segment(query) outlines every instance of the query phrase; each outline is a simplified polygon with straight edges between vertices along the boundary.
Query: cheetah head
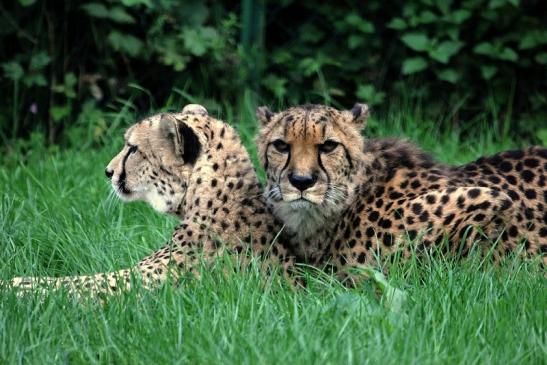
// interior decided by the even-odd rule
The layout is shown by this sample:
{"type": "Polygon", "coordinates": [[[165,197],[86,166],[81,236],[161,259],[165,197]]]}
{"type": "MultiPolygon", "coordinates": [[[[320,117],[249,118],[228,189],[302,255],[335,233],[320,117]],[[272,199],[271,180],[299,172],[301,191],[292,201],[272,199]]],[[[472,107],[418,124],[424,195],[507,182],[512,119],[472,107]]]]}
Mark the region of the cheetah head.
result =
{"type": "Polygon", "coordinates": [[[306,237],[328,222],[329,218],[341,213],[352,203],[359,188],[363,172],[362,163],[365,158],[363,152],[364,141],[360,133],[369,114],[368,105],[357,104],[350,110],[340,111],[330,107],[318,105],[308,105],[295,107],[278,113],[273,113],[266,107],[257,108],[257,116],[263,125],[257,140],[258,154],[267,176],[266,196],[275,213],[293,233],[306,237]]]}
{"type": "Polygon", "coordinates": [[[144,201],[148,203],[156,210],[163,213],[181,214],[181,205],[186,193],[189,179],[197,160],[201,153],[204,140],[201,132],[189,123],[188,115],[207,115],[205,108],[199,105],[188,105],[179,113],[169,114],[165,113],[152,116],[141,121],[130,127],[124,135],[125,144],[121,151],[111,160],[105,170],[105,174],[111,181],[112,186],[117,195],[124,201],[144,201]]]}

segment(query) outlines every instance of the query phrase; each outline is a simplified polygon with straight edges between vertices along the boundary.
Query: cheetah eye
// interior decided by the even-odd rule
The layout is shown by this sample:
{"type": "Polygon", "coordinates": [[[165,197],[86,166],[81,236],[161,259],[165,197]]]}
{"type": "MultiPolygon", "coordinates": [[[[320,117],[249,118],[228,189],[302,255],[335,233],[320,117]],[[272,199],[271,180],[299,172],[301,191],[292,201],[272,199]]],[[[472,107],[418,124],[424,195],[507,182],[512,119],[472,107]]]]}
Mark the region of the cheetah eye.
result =
{"type": "Polygon", "coordinates": [[[327,140],[322,144],[318,145],[319,152],[324,153],[328,153],[333,151],[339,144],[339,143],[333,140],[327,140]]]}
{"type": "Polygon", "coordinates": [[[136,152],[138,150],[138,146],[134,145],[129,145],[128,143],[129,151],[128,149],[128,154],[132,154],[136,152]]]}
{"type": "Polygon", "coordinates": [[[289,152],[291,146],[280,139],[277,139],[272,143],[274,147],[277,151],[281,153],[285,153],[289,152]]]}

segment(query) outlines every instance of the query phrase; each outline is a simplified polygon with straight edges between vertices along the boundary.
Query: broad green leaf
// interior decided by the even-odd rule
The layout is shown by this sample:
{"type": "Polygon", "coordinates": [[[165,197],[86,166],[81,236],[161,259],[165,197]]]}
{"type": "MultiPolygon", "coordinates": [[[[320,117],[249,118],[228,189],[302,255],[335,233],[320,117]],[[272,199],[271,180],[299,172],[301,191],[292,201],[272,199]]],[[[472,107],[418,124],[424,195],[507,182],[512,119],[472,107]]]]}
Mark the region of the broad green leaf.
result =
{"type": "Polygon", "coordinates": [[[402,72],[404,75],[408,75],[413,74],[419,72],[423,70],[427,67],[428,64],[426,60],[422,57],[413,57],[415,58],[410,58],[405,60],[403,63],[402,68],[402,72]]]}
{"type": "Polygon", "coordinates": [[[20,0],[18,1],[23,7],[27,7],[32,5],[37,1],[35,0],[20,0]]]}
{"type": "Polygon", "coordinates": [[[393,18],[387,25],[387,27],[393,29],[398,30],[402,30],[407,28],[407,25],[405,21],[401,18],[395,17],[397,18],[393,18]]]}
{"type": "Polygon", "coordinates": [[[3,63],[2,66],[4,73],[5,76],[13,81],[17,81],[21,79],[24,74],[24,70],[21,65],[17,62],[14,61],[12,62],[3,63]]]}
{"type": "Polygon", "coordinates": [[[437,74],[437,75],[439,79],[450,83],[454,84],[459,81],[459,80],[461,76],[459,72],[453,69],[446,69],[441,71],[437,74]]]}
{"type": "Polygon", "coordinates": [[[40,73],[26,73],[23,78],[23,82],[27,87],[38,86],[42,87],[47,85],[47,81],[45,77],[40,73]]]}
{"type": "Polygon", "coordinates": [[[490,0],[488,4],[489,8],[491,9],[495,9],[501,7],[507,3],[509,1],[505,0],[490,0]]]}
{"type": "Polygon", "coordinates": [[[461,27],[457,25],[446,25],[443,30],[445,30],[444,31],[450,40],[454,41],[458,41],[460,37],[460,33],[461,27]]]}
{"type": "MultiPolygon", "coordinates": [[[[177,19],[183,22],[184,26],[194,27],[198,27],[204,24],[209,16],[209,9],[212,7],[206,2],[201,0],[199,1],[176,1],[172,1],[171,7],[175,10],[176,8],[177,19]]],[[[250,26],[250,24],[242,24],[242,27],[246,27],[250,26]]]]}
{"type": "Polygon", "coordinates": [[[463,43],[459,41],[443,41],[436,47],[429,52],[430,57],[441,63],[448,63],[451,57],[458,53],[459,50],[463,47],[463,43]]]}
{"type": "Polygon", "coordinates": [[[486,80],[490,80],[497,72],[498,70],[496,66],[484,65],[480,67],[482,77],[486,80]]]}
{"type": "Polygon", "coordinates": [[[308,57],[307,58],[303,58],[299,63],[299,69],[300,67],[302,71],[304,75],[305,76],[309,76],[317,72],[321,69],[321,64],[316,58],[308,57]]]}
{"type": "Polygon", "coordinates": [[[445,15],[449,14],[451,11],[451,1],[435,1],[435,4],[444,16],[445,15]]]}
{"type": "Polygon", "coordinates": [[[63,94],[65,92],[66,88],[64,84],[56,84],[51,87],[51,90],[56,93],[63,94]]]}
{"type": "Polygon", "coordinates": [[[64,82],[67,87],[74,87],[78,81],[74,73],[70,72],[65,75],[64,82]]]}
{"type": "Polygon", "coordinates": [[[269,74],[261,81],[262,85],[268,89],[274,94],[276,98],[281,99],[286,95],[287,90],[286,86],[288,79],[279,77],[272,74],[269,74]]]}
{"type": "Polygon", "coordinates": [[[489,4],[488,4],[490,9],[496,9],[501,7],[507,4],[510,4],[516,7],[518,7],[520,2],[519,0],[490,0],[489,4]]]}
{"type": "Polygon", "coordinates": [[[29,70],[34,71],[38,71],[42,69],[50,63],[51,59],[48,54],[44,51],[42,51],[32,56],[30,63],[29,70]]]}
{"type": "Polygon", "coordinates": [[[121,2],[124,6],[131,7],[135,6],[144,5],[148,7],[151,7],[152,5],[151,0],[121,0],[121,2]]]}
{"type": "Polygon", "coordinates": [[[81,6],[81,8],[91,16],[97,18],[99,18],[104,19],[109,18],[109,12],[107,8],[104,4],[98,3],[89,3],[81,6]]]}
{"type": "Polygon", "coordinates": [[[375,29],[373,24],[370,22],[361,18],[358,14],[354,13],[351,13],[346,16],[345,21],[353,27],[357,29],[363,33],[373,33],[375,29]]]}
{"type": "Polygon", "coordinates": [[[385,98],[385,92],[379,91],[373,85],[369,84],[359,85],[356,94],[357,99],[365,101],[370,105],[377,105],[383,102],[385,98]]]}
{"type": "Polygon", "coordinates": [[[201,38],[198,33],[194,28],[187,28],[183,33],[183,37],[186,49],[192,54],[199,57],[206,53],[206,45],[202,42],[201,38]]]}
{"type": "Polygon", "coordinates": [[[78,95],[76,95],[75,86],[76,85],[78,80],[74,74],[74,73],[70,72],[66,74],[65,75],[64,79],[65,91],[65,96],[68,98],[74,98],[78,95]]]}
{"type": "Polygon", "coordinates": [[[536,135],[541,142],[543,146],[546,146],[547,144],[547,128],[542,128],[537,131],[536,135]]]}
{"type": "Polygon", "coordinates": [[[519,49],[530,49],[540,45],[547,44],[547,31],[534,30],[529,32],[528,32],[520,39],[519,44],[519,49]]]}
{"type": "Polygon", "coordinates": [[[535,56],[535,58],[534,58],[537,63],[545,65],[546,63],[547,65],[547,52],[542,52],[535,56]]]}
{"type": "Polygon", "coordinates": [[[316,43],[320,42],[323,38],[325,34],[324,33],[320,28],[315,25],[310,23],[306,23],[301,27],[299,29],[299,36],[301,41],[304,42],[312,43],[316,43]]]}
{"type": "Polygon", "coordinates": [[[280,49],[275,51],[274,51],[272,55],[272,59],[275,64],[281,64],[293,62],[293,57],[292,53],[287,51],[288,50],[280,49]]]}
{"type": "Polygon", "coordinates": [[[461,24],[471,16],[471,13],[467,10],[463,9],[459,9],[450,14],[449,15],[450,21],[456,24],[461,24]]]}
{"type": "Polygon", "coordinates": [[[203,40],[208,42],[212,44],[213,43],[219,38],[218,33],[216,29],[212,27],[206,26],[205,27],[201,27],[199,28],[199,32],[203,40]]]}
{"type": "Polygon", "coordinates": [[[349,292],[343,292],[335,297],[332,301],[327,310],[336,313],[336,315],[347,315],[353,313],[357,313],[365,308],[369,307],[373,303],[366,296],[355,293],[349,292]]]}
{"type": "Polygon", "coordinates": [[[438,17],[434,13],[429,10],[423,10],[418,16],[418,21],[422,24],[428,24],[432,23],[436,21],[438,17]]]}
{"type": "Polygon", "coordinates": [[[487,55],[491,57],[496,57],[497,53],[496,49],[492,44],[487,42],[484,42],[479,44],[474,47],[473,51],[478,54],[487,55]]]}
{"type": "Polygon", "coordinates": [[[120,23],[131,24],[135,23],[135,22],[134,18],[121,7],[116,6],[110,9],[108,17],[115,22],[120,23]]]}
{"type": "Polygon", "coordinates": [[[370,267],[363,267],[358,269],[365,271],[380,290],[382,294],[384,306],[385,305],[393,312],[398,314],[405,315],[404,308],[408,301],[408,294],[404,291],[395,287],[390,284],[384,274],[370,267]]]}
{"type": "Polygon", "coordinates": [[[507,61],[511,61],[514,62],[518,60],[518,54],[512,49],[506,46],[498,56],[499,59],[507,61]]]}
{"type": "Polygon", "coordinates": [[[107,41],[111,46],[115,50],[133,57],[136,57],[141,51],[143,47],[143,44],[141,40],[131,35],[127,34],[123,34],[117,31],[112,31],[107,37],[107,41]]]}
{"type": "Polygon", "coordinates": [[[359,35],[350,35],[348,39],[348,48],[351,49],[355,49],[364,44],[365,40],[365,38],[359,35]]]}
{"type": "Polygon", "coordinates": [[[429,49],[430,45],[430,41],[428,37],[423,33],[407,33],[401,37],[401,40],[410,48],[416,51],[425,51],[429,49]]]}
{"type": "Polygon", "coordinates": [[[157,52],[161,55],[160,58],[163,63],[171,66],[177,71],[184,70],[191,56],[181,52],[183,48],[182,44],[174,37],[167,37],[160,43],[154,45],[157,52]]]}
{"type": "Polygon", "coordinates": [[[209,48],[211,48],[213,44],[218,37],[218,34],[214,28],[210,27],[200,27],[198,28],[186,28],[183,30],[182,37],[184,41],[185,47],[189,52],[195,56],[199,57],[205,54],[209,48]]]}
{"type": "Polygon", "coordinates": [[[71,111],[71,108],[69,104],[62,106],[54,106],[50,108],[50,114],[52,118],[55,122],[59,122],[60,121],[69,115],[71,111]]]}

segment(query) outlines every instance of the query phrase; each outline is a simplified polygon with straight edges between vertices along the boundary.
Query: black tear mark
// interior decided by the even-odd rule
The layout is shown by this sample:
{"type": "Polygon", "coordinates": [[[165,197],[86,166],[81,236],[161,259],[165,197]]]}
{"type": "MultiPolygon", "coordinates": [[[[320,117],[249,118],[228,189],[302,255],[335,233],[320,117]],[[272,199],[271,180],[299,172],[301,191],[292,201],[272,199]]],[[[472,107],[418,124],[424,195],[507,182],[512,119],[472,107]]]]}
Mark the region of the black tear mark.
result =
{"type": "Polygon", "coordinates": [[[345,147],[347,146],[342,145],[344,149],[345,153],[345,156],[349,163],[351,169],[353,169],[353,163],[351,157],[347,148],[345,147]]]}
{"type": "Polygon", "coordinates": [[[127,154],[125,155],[123,160],[122,163],[122,170],[119,177],[118,184],[119,187],[122,192],[126,194],[129,194],[130,192],[127,188],[125,182],[126,184],[126,163],[130,155],[138,151],[138,147],[135,145],[131,145],[128,150],[127,154]]]}
{"type": "Polygon", "coordinates": [[[285,170],[288,166],[291,158],[291,152],[290,148],[287,155],[287,159],[285,164],[281,170],[279,175],[281,176],[281,175],[285,170]]]}
{"type": "Polygon", "coordinates": [[[331,179],[329,174],[325,168],[321,159],[321,155],[318,151],[317,155],[318,163],[320,167],[325,173],[327,177],[327,184],[330,185],[330,183],[331,179]]]}

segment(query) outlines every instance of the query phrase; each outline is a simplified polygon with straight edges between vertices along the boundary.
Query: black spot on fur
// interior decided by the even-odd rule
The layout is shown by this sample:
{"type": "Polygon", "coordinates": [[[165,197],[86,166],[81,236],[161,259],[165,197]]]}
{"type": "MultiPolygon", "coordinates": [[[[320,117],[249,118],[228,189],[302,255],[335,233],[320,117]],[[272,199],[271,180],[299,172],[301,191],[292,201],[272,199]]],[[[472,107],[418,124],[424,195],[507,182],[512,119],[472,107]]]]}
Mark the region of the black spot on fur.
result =
{"type": "Polygon", "coordinates": [[[383,241],[384,245],[388,246],[388,247],[393,245],[393,240],[394,242],[393,235],[389,233],[386,233],[383,238],[383,241]]]}
{"type": "Polygon", "coordinates": [[[480,189],[475,188],[468,190],[468,196],[471,198],[475,198],[479,196],[480,194],[480,189]]]}
{"type": "Polygon", "coordinates": [[[410,230],[406,233],[408,233],[408,236],[410,240],[414,240],[415,239],[417,235],[417,231],[415,230],[410,230]]]}
{"type": "Polygon", "coordinates": [[[426,202],[429,204],[435,204],[436,200],[435,196],[433,195],[427,195],[426,198],[426,202]]]}
{"type": "Polygon", "coordinates": [[[503,172],[509,172],[511,171],[513,167],[511,163],[507,161],[503,161],[499,166],[499,169],[503,172]]]}
{"type": "Polygon", "coordinates": [[[536,192],[534,191],[536,190],[531,189],[527,189],[525,192],[525,196],[529,199],[535,199],[537,196],[536,192]]]}
{"type": "Polygon", "coordinates": [[[414,214],[419,215],[422,211],[423,208],[421,204],[419,203],[415,203],[413,204],[412,205],[412,210],[414,214]]]}
{"type": "Polygon", "coordinates": [[[512,150],[514,151],[509,151],[505,153],[506,157],[518,160],[522,159],[524,156],[524,152],[521,150],[512,150]]]}
{"type": "Polygon", "coordinates": [[[445,226],[450,224],[453,220],[455,218],[455,214],[452,213],[452,214],[447,215],[443,221],[443,225],[445,225],[445,226]]]}
{"type": "Polygon", "coordinates": [[[528,183],[531,183],[535,177],[535,175],[532,171],[528,170],[523,170],[520,174],[524,181],[528,183]]]}

